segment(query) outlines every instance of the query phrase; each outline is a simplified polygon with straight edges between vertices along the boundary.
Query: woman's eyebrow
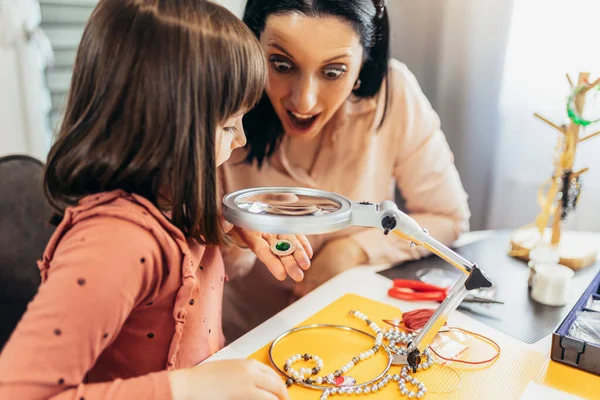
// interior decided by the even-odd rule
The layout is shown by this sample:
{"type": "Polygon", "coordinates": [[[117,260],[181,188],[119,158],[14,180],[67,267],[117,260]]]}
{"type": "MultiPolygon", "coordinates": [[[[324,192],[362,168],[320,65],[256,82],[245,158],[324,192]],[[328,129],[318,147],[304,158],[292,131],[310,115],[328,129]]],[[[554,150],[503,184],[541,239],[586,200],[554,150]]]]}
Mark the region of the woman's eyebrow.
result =
{"type": "Polygon", "coordinates": [[[280,51],[290,58],[293,59],[295,58],[281,46],[279,44],[275,43],[269,43],[269,46],[274,48],[280,51]]]}

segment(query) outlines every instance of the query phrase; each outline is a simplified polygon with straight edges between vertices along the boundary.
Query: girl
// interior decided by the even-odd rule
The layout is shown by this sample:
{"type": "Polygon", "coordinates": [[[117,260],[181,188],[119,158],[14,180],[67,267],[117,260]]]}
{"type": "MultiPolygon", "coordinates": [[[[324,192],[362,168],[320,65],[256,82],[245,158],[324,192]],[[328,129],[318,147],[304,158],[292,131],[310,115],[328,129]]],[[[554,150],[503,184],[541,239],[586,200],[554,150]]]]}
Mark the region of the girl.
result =
{"type": "MultiPolygon", "coordinates": [[[[469,212],[467,198],[436,114],[422,92],[412,73],[400,62],[389,58],[390,30],[385,0],[248,0],[243,20],[259,39],[268,63],[269,84],[259,104],[244,117],[248,141],[246,148],[236,153],[224,167],[223,181],[227,191],[265,185],[310,187],[339,193],[352,199],[376,202],[395,199],[395,188],[399,189],[406,201],[405,208],[418,223],[447,245],[468,229],[469,212]]],[[[388,264],[423,257],[423,248],[411,249],[407,242],[373,229],[358,229],[309,237],[316,253],[305,279],[298,283],[288,280],[282,283],[264,273],[263,268],[253,268],[247,278],[226,284],[224,307],[225,313],[224,329],[228,340],[234,339],[274,314],[286,305],[344,270],[363,264],[388,264]],[[269,294],[258,297],[254,293],[269,294]]]]}
{"type": "MultiPolygon", "coordinates": [[[[192,368],[222,347],[221,306],[225,271],[218,246],[226,242],[224,224],[220,222],[215,169],[227,159],[233,149],[246,144],[241,122],[243,112],[254,105],[264,88],[266,72],[260,46],[246,27],[226,9],[205,0],[101,0],[87,25],[78,52],[64,122],[49,155],[45,179],[46,195],[62,220],[39,263],[44,282],[3,351],[0,360],[0,399],[261,399],[287,399],[285,384],[271,369],[259,363],[243,360],[216,362],[192,368]]],[[[267,250],[278,238],[239,230],[235,233],[278,275],[308,267],[311,250],[303,237],[285,237],[295,241],[299,250],[284,264],[267,250]]]]}

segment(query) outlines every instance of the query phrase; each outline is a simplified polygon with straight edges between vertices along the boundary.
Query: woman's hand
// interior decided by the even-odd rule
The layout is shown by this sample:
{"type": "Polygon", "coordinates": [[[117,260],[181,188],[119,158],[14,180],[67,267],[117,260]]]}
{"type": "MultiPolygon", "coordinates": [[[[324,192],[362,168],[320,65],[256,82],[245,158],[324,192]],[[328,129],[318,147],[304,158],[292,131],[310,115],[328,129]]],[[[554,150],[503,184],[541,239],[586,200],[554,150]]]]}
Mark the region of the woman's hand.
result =
{"type": "Polygon", "coordinates": [[[249,399],[264,400],[290,400],[287,388],[281,377],[271,368],[255,360],[241,359],[237,360],[231,360],[210,362],[190,369],[182,369],[169,372],[169,378],[173,400],[203,400],[208,399],[231,400],[245,400],[249,399]]]}
{"type": "Polygon", "coordinates": [[[280,235],[268,234],[252,231],[237,227],[234,227],[230,232],[230,236],[249,248],[267,267],[276,279],[283,281],[288,274],[294,281],[299,282],[304,278],[304,272],[310,268],[313,251],[308,239],[303,235],[280,235]],[[275,243],[282,239],[289,240],[295,245],[296,249],[292,255],[280,257],[272,253],[271,246],[275,243]]]}
{"type": "Polygon", "coordinates": [[[352,238],[341,238],[328,241],[318,253],[313,260],[311,269],[306,272],[306,276],[302,282],[296,284],[294,290],[294,295],[298,297],[302,297],[317,287],[324,283],[338,274],[356,266],[366,263],[368,259],[367,255],[361,247],[352,238]]]}

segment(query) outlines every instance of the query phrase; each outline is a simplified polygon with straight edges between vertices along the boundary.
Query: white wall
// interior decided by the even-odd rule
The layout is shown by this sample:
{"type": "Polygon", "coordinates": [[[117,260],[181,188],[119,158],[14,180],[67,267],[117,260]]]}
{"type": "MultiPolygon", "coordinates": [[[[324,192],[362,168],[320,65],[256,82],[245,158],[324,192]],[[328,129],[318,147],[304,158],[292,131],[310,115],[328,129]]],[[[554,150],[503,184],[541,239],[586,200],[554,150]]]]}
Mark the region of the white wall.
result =
{"type": "Polygon", "coordinates": [[[22,106],[23,100],[19,86],[19,82],[16,78],[19,74],[18,70],[17,53],[14,49],[4,48],[0,48],[0,157],[9,154],[20,153],[27,152],[29,146],[27,142],[24,115],[24,111],[22,106]]]}
{"type": "Polygon", "coordinates": [[[496,153],[499,134],[500,117],[498,103],[503,73],[503,60],[510,27],[513,0],[429,0],[425,1],[403,0],[388,1],[392,28],[392,55],[406,64],[416,76],[424,92],[440,116],[442,129],[455,156],[455,162],[469,197],[472,229],[484,229],[488,220],[493,162],[496,153]]]}
{"type": "Polygon", "coordinates": [[[41,31],[35,31],[40,22],[40,10],[37,0],[4,0],[0,5],[0,156],[19,153],[29,155],[44,161],[49,147],[50,135],[47,119],[50,103],[49,95],[44,82],[44,68],[46,60],[43,55],[45,39],[41,31]],[[35,33],[31,38],[26,36],[25,32],[35,33]]]}
{"type": "Polygon", "coordinates": [[[211,0],[226,7],[237,15],[237,16],[241,18],[243,10],[245,6],[246,2],[246,0],[211,0]]]}

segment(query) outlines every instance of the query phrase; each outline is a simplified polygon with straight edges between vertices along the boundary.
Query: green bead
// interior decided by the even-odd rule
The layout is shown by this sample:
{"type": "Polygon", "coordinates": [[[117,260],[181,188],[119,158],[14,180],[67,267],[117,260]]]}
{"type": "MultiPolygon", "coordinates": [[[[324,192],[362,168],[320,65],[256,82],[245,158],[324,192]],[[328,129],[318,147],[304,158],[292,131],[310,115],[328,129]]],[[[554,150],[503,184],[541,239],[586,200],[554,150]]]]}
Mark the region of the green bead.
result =
{"type": "Polygon", "coordinates": [[[291,246],[289,243],[285,242],[282,241],[282,242],[277,243],[276,246],[275,246],[278,251],[285,251],[289,250],[291,246]]]}

